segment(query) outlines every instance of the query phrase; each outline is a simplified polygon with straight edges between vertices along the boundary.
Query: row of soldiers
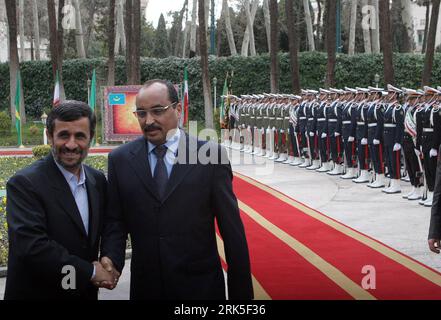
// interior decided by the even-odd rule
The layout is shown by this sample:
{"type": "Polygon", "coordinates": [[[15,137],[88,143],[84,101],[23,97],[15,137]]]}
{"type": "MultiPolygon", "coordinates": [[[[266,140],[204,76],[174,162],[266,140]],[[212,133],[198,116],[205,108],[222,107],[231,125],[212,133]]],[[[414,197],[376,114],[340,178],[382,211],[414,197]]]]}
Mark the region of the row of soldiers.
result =
{"type": "Polygon", "coordinates": [[[410,182],[413,190],[402,197],[411,200],[418,200],[423,206],[431,206],[435,181],[436,164],[441,140],[441,88],[424,87],[424,90],[400,89],[388,84],[387,90],[372,87],[336,89],[302,90],[301,95],[283,94],[255,94],[238,97],[233,95],[224,96],[229,106],[226,118],[229,133],[224,142],[229,147],[259,156],[263,156],[278,162],[339,176],[343,179],[351,179],[355,183],[365,183],[372,188],[380,188],[387,194],[401,193],[400,178],[410,182]],[[387,185],[385,177],[387,174],[390,179],[387,185]]]}

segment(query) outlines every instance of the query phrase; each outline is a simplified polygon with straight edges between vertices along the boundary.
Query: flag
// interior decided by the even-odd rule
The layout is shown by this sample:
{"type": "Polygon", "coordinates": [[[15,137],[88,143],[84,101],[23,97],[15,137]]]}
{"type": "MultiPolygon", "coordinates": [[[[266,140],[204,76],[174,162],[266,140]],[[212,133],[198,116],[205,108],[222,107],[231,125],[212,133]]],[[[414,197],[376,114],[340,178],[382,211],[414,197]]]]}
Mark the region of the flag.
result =
{"type": "Polygon", "coordinates": [[[22,130],[21,123],[20,110],[21,90],[21,83],[20,74],[18,70],[17,74],[16,89],[15,102],[15,106],[16,112],[15,110],[16,127],[18,139],[18,145],[22,147],[22,130]]]}
{"type": "Polygon", "coordinates": [[[60,101],[60,89],[59,78],[58,69],[56,73],[56,78],[54,90],[53,105],[53,107],[57,107],[59,105],[60,101]]]}
{"type": "Polygon", "coordinates": [[[93,112],[95,110],[96,102],[96,71],[94,68],[93,72],[91,84],[90,94],[89,99],[89,105],[93,112]]]}
{"type": "Polygon", "coordinates": [[[220,112],[219,119],[220,117],[220,123],[221,129],[225,124],[225,109],[226,105],[225,102],[226,100],[228,104],[228,85],[227,81],[228,77],[228,72],[225,79],[222,93],[223,99],[221,99],[220,112]]]}
{"type": "Polygon", "coordinates": [[[188,84],[188,74],[187,67],[185,67],[184,72],[184,81],[183,90],[182,103],[181,122],[181,127],[183,127],[187,124],[188,120],[189,104],[188,84]]]}

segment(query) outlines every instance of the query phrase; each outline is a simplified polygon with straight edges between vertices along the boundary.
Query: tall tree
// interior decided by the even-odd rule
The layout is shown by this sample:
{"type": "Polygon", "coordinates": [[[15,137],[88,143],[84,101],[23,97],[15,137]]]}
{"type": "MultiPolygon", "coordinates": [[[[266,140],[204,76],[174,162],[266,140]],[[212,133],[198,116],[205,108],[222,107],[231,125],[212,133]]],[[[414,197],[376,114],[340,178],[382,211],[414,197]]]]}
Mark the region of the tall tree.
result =
{"type": "Polygon", "coordinates": [[[351,3],[350,25],[349,34],[349,41],[348,54],[350,55],[354,55],[355,51],[355,42],[356,28],[357,10],[358,0],[352,0],[351,3]]]}
{"type": "Polygon", "coordinates": [[[126,38],[124,22],[124,6],[123,1],[125,0],[116,0],[116,11],[117,23],[115,44],[115,54],[117,54],[121,51],[119,49],[121,45],[121,48],[122,53],[126,53],[126,38]]]}
{"type": "Polygon", "coordinates": [[[337,5],[336,0],[328,0],[327,5],[328,3],[327,18],[327,33],[326,37],[327,45],[327,69],[325,85],[328,88],[334,85],[335,81],[334,78],[336,58],[336,15],[337,5]]]}
{"type": "Polygon", "coordinates": [[[213,128],[214,124],[213,119],[213,111],[211,95],[211,86],[209,74],[208,63],[208,57],[207,38],[205,22],[205,7],[204,0],[198,0],[198,9],[199,31],[199,49],[201,57],[202,82],[203,84],[204,105],[205,117],[205,124],[206,128],[213,128]]]}
{"type": "Polygon", "coordinates": [[[423,54],[426,50],[428,37],[428,33],[430,21],[430,0],[423,0],[422,3],[426,6],[425,23],[424,35],[423,40],[422,48],[422,52],[423,54]]]}
{"type": "Polygon", "coordinates": [[[373,10],[375,10],[371,13],[372,15],[372,19],[374,19],[371,24],[372,26],[372,33],[371,38],[372,52],[376,54],[380,53],[380,38],[379,17],[379,0],[372,0],[373,10]]]}
{"type": "Polygon", "coordinates": [[[289,43],[290,60],[291,78],[292,91],[296,93],[300,92],[300,75],[299,71],[298,50],[298,37],[294,17],[293,4],[293,0],[286,0],[285,5],[286,16],[288,33],[289,43]]]}
{"type": "MultiPolygon", "coordinates": [[[[370,30],[371,26],[371,22],[369,20],[369,24],[366,24],[367,20],[368,19],[363,19],[364,23],[362,27],[363,29],[363,33],[364,45],[365,53],[372,53],[371,38],[370,30]]],[[[363,15],[365,18],[367,14],[371,14],[372,16],[372,13],[368,10],[369,6],[368,0],[361,0],[361,4],[363,15]]]]}
{"type": "MultiPolygon", "coordinates": [[[[19,64],[19,59],[17,45],[17,21],[16,0],[9,0],[5,1],[7,18],[8,22],[9,56],[10,85],[10,99],[11,121],[11,126],[15,126],[15,97],[16,91],[17,75],[20,69],[19,64]]],[[[25,120],[24,104],[21,100],[20,113],[22,124],[25,120]]]]}
{"type": "Polygon", "coordinates": [[[126,46],[126,56],[127,76],[127,80],[128,84],[140,84],[140,44],[141,12],[140,0],[126,0],[125,15],[126,46]]]}
{"type": "Polygon", "coordinates": [[[305,13],[305,21],[307,28],[309,51],[315,51],[315,43],[313,33],[312,19],[310,9],[310,5],[309,0],[303,0],[303,5],[305,13]]]}
{"type": "Polygon", "coordinates": [[[430,24],[428,34],[427,44],[425,56],[425,60],[424,69],[422,77],[422,86],[429,85],[431,84],[431,77],[433,65],[434,55],[435,49],[436,31],[437,29],[438,19],[440,11],[440,0],[432,0],[432,11],[430,20],[430,24]]]}
{"type": "Polygon", "coordinates": [[[64,6],[64,0],[60,0],[59,4],[58,17],[58,28],[57,25],[57,14],[55,8],[54,0],[47,0],[47,5],[49,25],[49,30],[50,52],[54,83],[58,72],[59,85],[60,95],[60,101],[65,100],[65,96],[63,80],[62,69],[62,62],[63,40],[62,41],[63,34],[62,21],[60,13],[62,12],[62,6],[64,6]]]}
{"type": "Polygon", "coordinates": [[[245,0],[244,4],[246,19],[247,23],[243,39],[241,53],[242,56],[248,56],[248,49],[250,49],[250,55],[255,57],[256,53],[254,33],[254,24],[255,16],[257,11],[259,0],[254,0],[252,4],[252,8],[250,9],[250,0],[245,0]]]}
{"type": "Polygon", "coordinates": [[[193,0],[193,5],[192,9],[191,22],[190,42],[190,58],[191,58],[196,55],[196,33],[197,29],[196,20],[197,13],[198,3],[199,0],[193,0]]]}
{"type": "Polygon", "coordinates": [[[223,0],[222,4],[222,8],[227,37],[229,47],[231,55],[237,55],[236,44],[235,46],[234,35],[232,29],[230,15],[230,9],[228,4],[228,0],[223,0]]]}
{"type": "Polygon", "coordinates": [[[115,83],[115,15],[116,7],[115,0],[109,0],[109,7],[108,30],[107,34],[108,40],[108,63],[107,61],[108,68],[108,72],[107,85],[112,87],[115,83]]]}
{"type": "Polygon", "coordinates": [[[33,31],[35,47],[35,56],[36,60],[40,60],[41,56],[40,51],[40,37],[39,22],[38,11],[37,0],[32,0],[31,6],[32,4],[33,22],[33,31]]]}
{"type": "Polygon", "coordinates": [[[75,8],[75,27],[76,31],[75,36],[76,40],[77,54],[79,58],[86,58],[86,54],[84,44],[84,39],[82,23],[81,18],[81,13],[79,0],[72,0],[73,7],[75,8]]]}
{"type": "Polygon", "coordinates": [[[183,21],[185,12],[186,12],[188,4],[188,0],[185,0],[183,5],[181,9],[173,21],[172,27],[170,31],[170,36],[169,36],[171,48],[171,52],[175,56],[179,56],[179,54],[182,48],[182,36],[183,38],[182,25],[183,21]]]}
{"type": "Polygon", "coordinates": [[[389,1],[379,1],[379,13],[380,35],[380,39],[381,45],[383,52],[384,74],[384,79],[386,84],[395,84],[394,71],[393,61],[392,42],[392,38],[390,24],[390,14],[389,1]]]}
{"type": "Polygon", "coordinates": [[[25,61],[25,33],[24,28],[25,30],[24,23],[24,0],[19,0],[19,10],[18,14],[19,18],[19,24],[20,44],[20,57],[22,61],[25,61]]]}
{"type": "Polygon", "coordinates": [[[263,0],[263,11],[264,15],[265,29],[267,37],[268,47],[268,52],[270,51],[271,43],[271,35],[270,16],[270,12],[268,0],[263,0]]]}
{"type": "Polygon", "coordinates": [[[168,39],[165,19],[163,15],[164,14],[161,14],[158,22],[158,26],[155,35],[155,44],[153,53],[155,57],[160,58],[165,58],[169,56],[170,54],[170,47],[168,39]]]}
{"type": "Polygon", "coordinates": [[[279,66],[278,62],[279,40],[278,13],[278,5],[277,0],[269,0],[270,22],[271,31],[270,42],[270,77],[271,93],[279,93],[279,66]]]}

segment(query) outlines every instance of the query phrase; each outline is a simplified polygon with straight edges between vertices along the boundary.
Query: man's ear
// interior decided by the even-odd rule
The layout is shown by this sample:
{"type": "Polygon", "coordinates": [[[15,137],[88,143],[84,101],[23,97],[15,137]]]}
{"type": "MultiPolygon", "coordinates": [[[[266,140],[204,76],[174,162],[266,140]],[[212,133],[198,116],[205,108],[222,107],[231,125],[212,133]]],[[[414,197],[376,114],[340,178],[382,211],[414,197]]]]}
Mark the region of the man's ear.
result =
{"type": "Polygon", "coordinates": [[[182,104],[179,102],[176,106],[175,110],[176,110],[178,118],[179,117],[181,116],[182,108],[182,104]]]}
{"type": "Polygon", "coordinates": [[[53,145],[53,137],[46,128],[46,134],[48,141],[51,146],[53,145]]]}

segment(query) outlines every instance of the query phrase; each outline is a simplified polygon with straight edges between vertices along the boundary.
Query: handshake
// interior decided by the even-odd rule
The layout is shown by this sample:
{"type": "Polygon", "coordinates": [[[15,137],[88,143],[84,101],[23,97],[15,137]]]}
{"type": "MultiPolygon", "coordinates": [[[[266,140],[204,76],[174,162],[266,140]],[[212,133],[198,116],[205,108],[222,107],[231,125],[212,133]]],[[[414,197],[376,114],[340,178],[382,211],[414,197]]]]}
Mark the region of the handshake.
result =
{"type": "Polygon", "coordinates": [[[111,259],[107,257],[103,257],[100,262],[97,261],[93,262],[95,269],[95,274],[91,281],[96,287],[110,289],[108,290],[113,290],[116,286],[120,277],[120,273],[115,268],[111,259]]]}

